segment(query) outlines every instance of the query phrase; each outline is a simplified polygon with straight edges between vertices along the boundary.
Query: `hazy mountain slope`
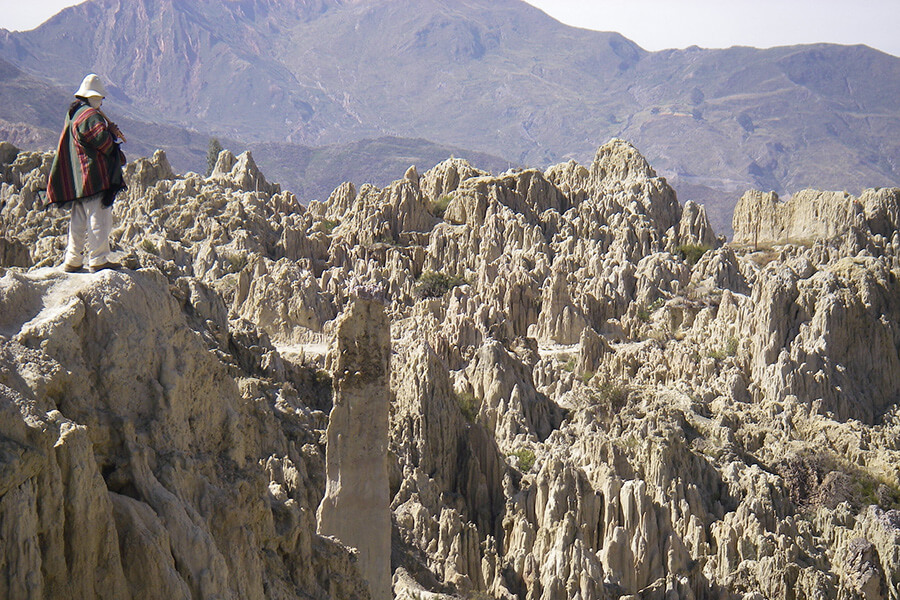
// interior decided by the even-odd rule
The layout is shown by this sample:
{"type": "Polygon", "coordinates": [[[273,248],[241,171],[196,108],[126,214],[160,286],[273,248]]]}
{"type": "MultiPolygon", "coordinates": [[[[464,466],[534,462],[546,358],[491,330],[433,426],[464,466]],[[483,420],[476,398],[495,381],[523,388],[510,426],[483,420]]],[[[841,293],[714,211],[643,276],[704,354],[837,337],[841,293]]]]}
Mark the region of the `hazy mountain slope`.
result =
{"type": "Polygon", "coordinates": [[[682,198],[706,201],[716,227],[728,232],[730,211],[744,189],[759,188],[788,194],[811,184],[857,192],[863,187],[899,184],[900,109],[892,101],[900,90],[900,59],[862,46],[813,45],[762,50],[747,48],[646,52],[620,35],[566,27],[521,0],[318,0],[258,0],[220,3],[191,0],[92,0],[64,11],[33,32],[0,34],[0,56],[37,76],[71,88],[90,69],[113,80],[113,100],[138,120],[164,122],[251,142],[291,142],[306,145],[337,144],[384,136],[427,139],[440,145],[470,148],[521,163],[543,166],[570,158],[586,160],[597,144],[615,136],[632,140],[672,182],[682,198]],[[86,44],[72,34],[78,31],[96,31],[86,44]]]}
{"type": "MultiPolygon", "coordinates": [[[[645,53],[619,34],[591,32],[566,27],[518,0],[495,2],[449,2],[445,0],[378,0],[348,4],[343,10],[330,11],[292,31],[290,41],[277,49],[280,59],[302,81],[318,82],[335,96],[343,93],[349,110],[382,129],[403,136],[417,135],[451,144],[473,146],[517,160],[544,163],[556,161],[567,152],[560,140],[583,136],[585,116],[620,106],[622,111],[632,110],[635,104],[624,91],[625,85],[609,86],[645,53]]],[[[607,137],[615,132],[610,128],[589,137],[607,137]]],[[[596,146],[596,139],[583,139],[587,147],[596,146]]]]}
{"type": "MultiPolygon", "coordinates": [[[[435,144],[429,141],[387,137],[316,147],[274,142],[250,144],[222,136],[222,144],[238,153],[251,148],[259,164],[277,177],[280,182],[304,201],[316,199],[323,200],[343,181],[381,185],[389,183],[391,175],[414,164],[424,171],[451,155],[463,157],[482,168],[499,172],[511,166],[508,161],[486,154],[435,144]]],[[[47,150],[55,148],[66,108],[72,99],[71,92],[44,82],[23,72],[0,58],[0,140],[8,141],[20,148],[47,150]]],[[[211,134],[171,125],[154,124],[120,115],[122,107],[112,99],[106,112],[118,122],[129,141],[124,148],[130,159],[152,155],[156,148],[165,148],[171,163],[178,172],[205,172],[207,146],[211,134]]]]}
{"type": "MultiPolygon", "coordinates": [[[[900,90],[900,60],[867,48],[823,45],[765,50],[738,48],[714,52],[692,49],[659,53],[647,57],[637,68],[638,83],[631,89],[644,108],[625,125],[621,134],[650,154],[683,194],[687,186],[703,186],[736,193],[751,187],[790,193],[811,186],[859,192],[865,181],[878,186],[898,181],[900,148],[900,119],[892,100],[900,90]],[[681,94],[673,93],[672,81],[682,82],[681,94]]],[[[735,195],[702,198],[714,205],[724,202],[721,210],[710,209],[714,215],[733,209],[735,195]]]]}
{"type": "MultiPolygon", "coordinates": [[[[65,86],[77,85],[82,73],[91,70],[106,74],[114,83],[111,96],[140,117],[192,126],[202,121],[217,133],[255,140],[330,143],[382,133],[432,139],[458,145],[472,141],[472,129],[490,132],[491,149],[551,162],[562,150],[541,140],[546,129],[561,127],[572,134],[583,126],[560,112],[555,118],[548,113],[564,99],[583,94],[587,69],[595,83],[635,62],[642,53],[637,46],[618,35],[569,29],[518,0],[490,3],[378,1],[316,3],[267,1],[231,3],[178,2],[149,0],[97,0],[66,10],[32,32],[9,34],[0,51],[21,67],[65,86]],[[70,32],[97,30],[86,45],[70,32]],[[535,60],[536,54],[552,51],[559,56],[548,61],[535,60]],[[526,140],[533,148],[519,149],[526,140]]],[[[597,144],[593,139],[584,141],[589,149],[597,144]]]]}
{"type": "Polygon", "coordinates": [[[0,59],[0,138],[20,146],[44,147],[53,144],[58,136],[58,131],[54,133],[56,121],[61,122],[61,110],[54,110],[56,106],[68,101],[61,92],[52,86],[27,75],[8,62],[0,59]]]}
{"type": "MultiPolygon", "coordinates": [[[[169,0],[98,0],[67,9],[34,31],[7,35],[3,53],[17,64],[64,87],[76,86],[85,72],[96,71],[109,79],[111,98],[136,116],[162,122],[189,126],[212,125],[220,133],[260,134],[261,128],[281,130],[301,121],[310,138],[321,129],[355,128],[356,122],[318,90],[300,85],[290,73],[264,52],[279,31],[275,25],[290,17],[303,18],[295,9],[305,3],[288,2],[281,11],[253,10],[254,3],[180,2],[169,0]],[[72,32],[91,32],[82,38],[72,32]]],[[[277,1],[257,4],[278,7],[277,1]]]]}

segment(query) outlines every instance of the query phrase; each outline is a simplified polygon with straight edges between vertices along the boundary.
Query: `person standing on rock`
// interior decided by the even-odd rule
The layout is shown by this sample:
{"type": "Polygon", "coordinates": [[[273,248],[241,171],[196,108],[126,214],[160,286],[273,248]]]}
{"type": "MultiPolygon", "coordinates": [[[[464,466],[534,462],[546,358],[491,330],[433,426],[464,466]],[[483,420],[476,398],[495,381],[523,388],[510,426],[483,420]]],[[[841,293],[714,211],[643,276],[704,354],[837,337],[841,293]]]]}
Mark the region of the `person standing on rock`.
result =
{"type": "Polygon", "coordinates": [[[87,265],[92,273],[105,269],[117,269],[121,265],[110,261],[109,237],[112,226],[112,205],[117,193],[125,187],[122,170],[125,158],[120,149],[118,140],[125,141],[118,127],[107,119],[100,108],[107,91],[97,74],[89,74],[83,80],[68,111],[48,180],[47,203],[64,206],[70,205],[72,210],[63,269],[68,273],[82,272],[87,265]]]}

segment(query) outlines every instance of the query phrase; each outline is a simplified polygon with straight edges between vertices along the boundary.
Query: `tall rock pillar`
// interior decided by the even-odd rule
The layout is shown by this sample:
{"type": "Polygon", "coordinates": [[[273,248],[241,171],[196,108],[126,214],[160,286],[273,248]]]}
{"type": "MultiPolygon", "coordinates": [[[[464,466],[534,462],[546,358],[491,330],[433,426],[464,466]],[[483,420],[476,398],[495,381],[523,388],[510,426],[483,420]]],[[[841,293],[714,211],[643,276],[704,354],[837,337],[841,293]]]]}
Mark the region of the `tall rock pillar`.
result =
{"type": "Polygon", "coordinates": [[[390,542],[391,524],[387,461],[390,393],[389,389],[390,325],[382,303],[358,297],[340,318],[337,327],[337,354],[333,377],[335,394],[327,431],[326,462],[326,492],[318,511],[318,534],[336,537],[344,544],[356,548],[359,553],[361,572],[368,581],[373,600],[391,600],[390,542]]]}

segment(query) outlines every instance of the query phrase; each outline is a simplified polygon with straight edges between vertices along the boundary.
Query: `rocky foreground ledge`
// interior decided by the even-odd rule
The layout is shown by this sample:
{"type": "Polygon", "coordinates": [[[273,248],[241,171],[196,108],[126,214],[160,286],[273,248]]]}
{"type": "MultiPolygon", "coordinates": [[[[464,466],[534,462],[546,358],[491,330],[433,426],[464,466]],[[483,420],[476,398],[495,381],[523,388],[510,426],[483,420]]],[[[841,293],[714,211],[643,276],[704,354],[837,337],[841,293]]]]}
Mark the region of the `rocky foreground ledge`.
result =
{"type": "MultiPolygon", "coordinates": [[[[115,239],[129,270],[67,276],[54,267],[63,252],[66,214],[36,208],[51,156],[0,146],[0,598],[369,598],[368,559],[320,527],[315,516],[326,493],[326,440],[343,433],[331,428],[332,374],[339,387],[355,380],[332,341],[357,301],[383,303],[391,334],[387,460],[393,595],[411,598],[705,598],[764,599],[827,598],[900,600],[900,204],[900,190],[871,190],[859,197],[806,191],[788,201],[749,192],[735,211],[735,243],[723,244],[712,232],[702,206],[678,203],[675,193],[628,143],[616,139],[600,148],[593,163],[490,175],[452,158],[420,176],[414,167],[386,189],[344,184],[325,202],[305,206],[261,175],[249,154],[222,153],[211,177],[173,174],[163,152],[128,165],[129,194],[117,202],[115,239]]],[[[372,519],[369,539],[384,539],[384,525],[372,519]]],[[[343,414],[349,433],[362,426],[350,410],[343,414]]]]}

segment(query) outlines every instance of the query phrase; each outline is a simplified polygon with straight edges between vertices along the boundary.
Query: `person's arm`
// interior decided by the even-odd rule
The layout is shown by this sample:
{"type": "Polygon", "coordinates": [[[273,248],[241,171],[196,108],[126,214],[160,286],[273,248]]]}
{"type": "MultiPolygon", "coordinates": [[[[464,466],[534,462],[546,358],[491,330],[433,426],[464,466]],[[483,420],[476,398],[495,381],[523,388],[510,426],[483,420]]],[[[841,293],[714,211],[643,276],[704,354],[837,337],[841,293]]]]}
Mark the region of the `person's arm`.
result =
{"type": "Polygon", "coordinates": [[[78,142],[85,146],[93,148],[100,152],[109,155],[114,151],[115,147],[114,139],[108,129],[106,120],[94,109],[82,119],[76,119],[74,130],[74,134],[78,142]]]}

